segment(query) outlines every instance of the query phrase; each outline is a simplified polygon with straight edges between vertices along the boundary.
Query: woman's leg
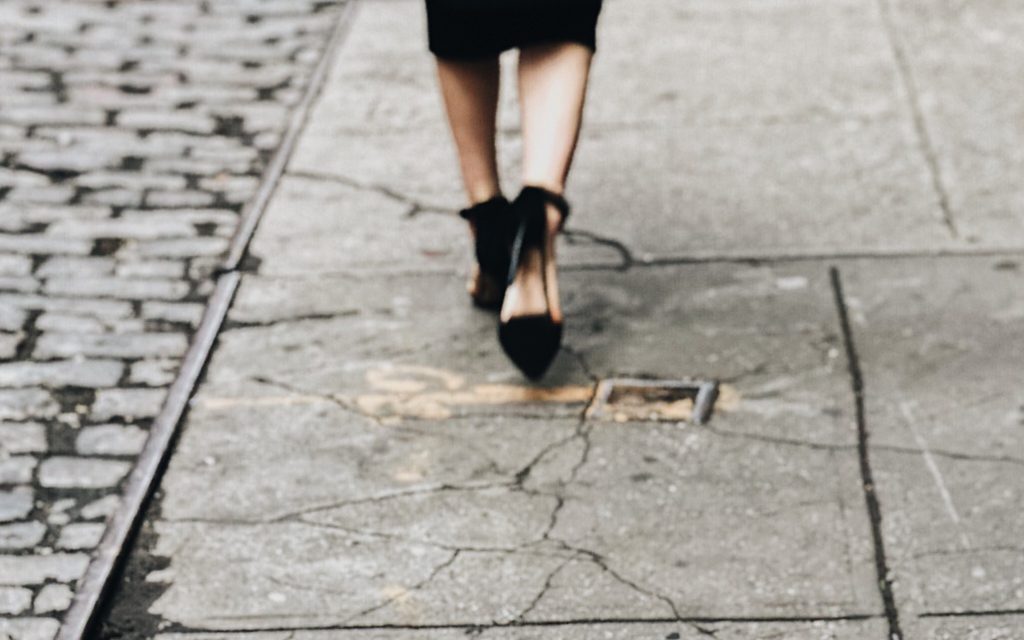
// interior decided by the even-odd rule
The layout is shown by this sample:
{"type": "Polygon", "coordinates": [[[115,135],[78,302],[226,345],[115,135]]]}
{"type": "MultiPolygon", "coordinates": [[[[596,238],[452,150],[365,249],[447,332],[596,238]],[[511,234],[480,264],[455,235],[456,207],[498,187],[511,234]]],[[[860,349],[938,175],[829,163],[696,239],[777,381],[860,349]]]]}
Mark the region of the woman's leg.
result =
{"type": "Polygon", "coordinates": [[[464,185],[470,204],[474,204],[485,201],[499,194],[500,190],[495,149],[496,125],[500,75],[499,59],[495,57],[477,61],[437,59],[438,78],[458,156],[464,185]]]}
{"type": "MultiPolygon", "coordinates": [[[[591,48],[575,43],[560,43],[526,47],[521,50],[518,69],[520,101],[522,116],[523,157],[522,180],[524,185],[539,186],[559,194],[563,193],[579,134],[592,54],[591,48]]],[[[552,240],[548,249],[548,296],[545,300],[544,275],[541,271],[541,256],[535,251],[523,255],[523,269],[507,292],[501,315],[503,320],[522,315],[551,313],[555,322],[562,320],[557,288],[554,257],[554,240],[560,221],[560,214],[553,205],[548,205],[549,236],[552,240]]]]}
{"type": "Polygon", "coordinates": [[[561,195],[564,188],[579,134],[592,52],[588,47],[574,43],[528,46],[521,51],[518,70],[523,142],[522,184],[540,186],[561,195]]]}
{"type": "MultiPolygon", "coordinates": [[[[464,186],[470,205],[481,203],[501,194],[496,157],[496,115],[499,95],[500,69],[498,57],[477,61],[460,61],[437,58],[439,82],[459,160],[464,186]]],[[[504,286],[503,276],[495,283],[493,277],[484,279],[480,264],[475,264],[467,284],[467,292],[480,304],[493,304],[500,301],[500,287],[504,286]]],[[[470,230],[475,242],[477,229],[471,221],[470,230]]]]}

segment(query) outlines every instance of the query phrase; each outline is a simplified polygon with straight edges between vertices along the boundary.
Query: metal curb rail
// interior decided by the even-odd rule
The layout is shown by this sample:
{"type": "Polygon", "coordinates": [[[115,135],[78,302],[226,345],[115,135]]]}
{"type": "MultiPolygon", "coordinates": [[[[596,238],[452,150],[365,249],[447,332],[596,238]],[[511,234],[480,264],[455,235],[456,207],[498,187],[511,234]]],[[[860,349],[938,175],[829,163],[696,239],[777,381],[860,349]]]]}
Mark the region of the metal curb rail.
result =
{"type": "Polygon", "coordinates": [[[238,270],[252,237],[283,174],[333,64],[334,54],[343,42],[355,15],[357,0],[348,0],[342,7],[301,100],[293,110],[281,142],[262,175],[259,189],[244,211],[225,258],[215,274],[216,284],[200,323],[161,411],[152,424],[150,434],[125,487],[120,505],[108,522],[99,546],[84,575],[77,585],[74,598],[55,640],[83,640],[98,622],[98,616],[111,589],[115,570],[124,558],[127,546],[142,520],[145,506],[159,479],[181,420],[208,359],[242,277],[238,270]]]}

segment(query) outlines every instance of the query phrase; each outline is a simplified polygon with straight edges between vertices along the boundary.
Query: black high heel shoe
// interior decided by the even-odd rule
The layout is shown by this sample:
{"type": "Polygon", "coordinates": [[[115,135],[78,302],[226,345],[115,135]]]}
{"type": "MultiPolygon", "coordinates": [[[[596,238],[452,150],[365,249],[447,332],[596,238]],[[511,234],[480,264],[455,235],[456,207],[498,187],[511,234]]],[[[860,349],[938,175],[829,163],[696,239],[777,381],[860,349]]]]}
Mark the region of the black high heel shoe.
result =
{"type": "Polygon", "coordinates": [[[459,216],[472,223],[475,231],[475,251],[478,267],[477,279],[468,287],[473,303],[482,308],[497,310],[502,304],[510,262],[510,247],[514,230],[509,201],[504,196],[498,196],[460,211],[459,216]]]}
{"type": "Polygon", "coordinates": [[[524,262],[524,256],[529,251],[538,251],[546,308],[545,313],[515,316],[499,321],[499,341],[508,357],[531,379],[540,378],[547,370],[560,348],[563,328],[561,318],[555,319],[550,298],[551,291],[557,284],[549,281],[555,274],[549,274],[548,263],[548,246],[554,239],[549,237],[547,214],[547,204],[553,204],[561,214],[560,230],[569,214],[569,205],[563,197],[540,187],[526,185],[511,206],[517,226],[513,241],[507,286],[511,286],[515,281],[524,262]]]}

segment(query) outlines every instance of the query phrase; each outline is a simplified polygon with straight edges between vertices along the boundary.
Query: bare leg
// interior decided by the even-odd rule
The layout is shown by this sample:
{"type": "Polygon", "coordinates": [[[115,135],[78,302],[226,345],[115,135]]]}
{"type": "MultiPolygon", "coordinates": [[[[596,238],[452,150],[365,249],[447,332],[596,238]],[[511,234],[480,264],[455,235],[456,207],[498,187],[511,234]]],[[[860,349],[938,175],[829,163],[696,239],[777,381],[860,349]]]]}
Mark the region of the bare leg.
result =
{"type": "MultiPolygon", "coordinates": [[[[579,134],[592,52],[589,48],[574,42],[526,47],[520,53],[518,74],[522,115],[523,149],[522,181],[524,185],[540,186],[559,194],[563,193],[579,134]]],[[[556,208],[549,205],[547,212],[551,242],[547,248],[548,294],[545,299],[544,276],[541,270],[541,257],[538,251],[526,252],[519,274],[507,291],[501,314],[504,321],[516,316],[544,313],[549,310],[555,323],[562,320],[557,285],[554,249],[554,242],[561,216],[556,208]]]]}
{"type": "Polygon", "coordinates": [[[500,76],[499,59],[495,58],[477,61],[464,61],[437,59],[438,77],[459,159],[464,186],[471,205],[485,201],[497,195],[500,191],[495,150],[496,122],[500,76]]]}
{"type": "MultiPolygon", "coordinates": [[[[437,58],[438,78],[459,160],[465,191],[471,205],[484,202],[500,194],[500,188],[496,157],[496,115],[499,95],[500,69],[498,57],[479,61],[460,61],[437,58]]],[[[468,293],[475,298],[500,296],[495,283],[484,281],[478,264],[475,264],[467,286],[468,293]]],[[[475,227],[471,222],[470,229],[475,238],[475,227]]]]}
{"type": "Polygon", "coordinates": [[[579,134],[592,52],[588,47],[574,43],[527,47],[521,50],[518,69],[523,138],[523,184],[540,186],[560,194],[564,189],[579,134]]]}

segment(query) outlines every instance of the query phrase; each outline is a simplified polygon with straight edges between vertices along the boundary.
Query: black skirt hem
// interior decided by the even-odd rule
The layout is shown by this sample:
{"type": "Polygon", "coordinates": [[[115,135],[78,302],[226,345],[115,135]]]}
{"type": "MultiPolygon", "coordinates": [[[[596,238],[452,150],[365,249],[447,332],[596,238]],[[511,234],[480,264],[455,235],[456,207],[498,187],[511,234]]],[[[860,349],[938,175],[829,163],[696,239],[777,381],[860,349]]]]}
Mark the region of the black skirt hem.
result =
{"type": "Polygon", "coordinates": [[[597,0],[469,0],[426,0],[429,51],[439,58],[462,60],[494,58],[507,50],[543,44],[578,43],[596,52],[596,28],[602,2],[597,0]]]}

